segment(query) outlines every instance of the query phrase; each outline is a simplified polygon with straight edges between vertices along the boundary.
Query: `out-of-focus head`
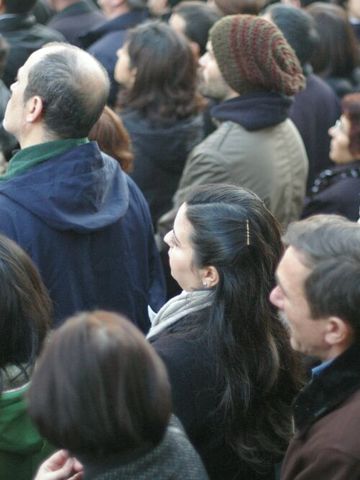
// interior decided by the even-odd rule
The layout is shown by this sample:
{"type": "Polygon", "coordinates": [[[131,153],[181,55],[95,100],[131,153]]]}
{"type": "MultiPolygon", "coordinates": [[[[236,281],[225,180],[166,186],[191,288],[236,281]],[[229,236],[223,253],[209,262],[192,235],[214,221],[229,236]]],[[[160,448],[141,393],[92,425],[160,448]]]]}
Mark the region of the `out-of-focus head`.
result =
{"type": "Polygon", "coordinates": [[[110,107],[106,106],[105,107],[100,117],[91,130],[89,134],[89,140],[96,140],[101,150],[117,160],[124,171],[128,173],[132,170],[133,154],[132,154],[130,138],[128,133],[125,128],[121,119],[110,107]]]}
{"type": "Polygon", "coordinates": [[[196,55],[200,56],[205,53],[209,30],[220,17],[220,16],[216,10],[202,1],[190,0],[188,1],[183,1],[175,7],[169,21],[170,26],[179,33],[183,33],[189,40],[196,55]]]}
{"type": "Polygon", "coordinates": [[[359,51],[356,38],[348,19],[345,10],[339,6],[322,2],[316,2],[307,7],[307,12],[314,18],[319,37],[319,42],[311,60],[314,72],[324,76],[334,76],[345,77],[351,75],[355,67],[359,65],[359,51]]]}
{"type": "Polygon", "coordinates": [[[9,49],[9,46],[7,42],[4,37],[0,34],[0,77],[1,79],[4,71],[4,70],[9,49]]]}
{"type": "Polygon", "coordinates": [[[140,25],[129,32],[126,43],[117,53],[118,59],[115,69],[114,79],[125,87],[120,104],[140,111],[146,116],[151,112],[160,117],[186,118],[195,113],[199,108],[199,101],[196,95],[197,87],[197,68],[196,61],[189,44],[184,36],[176,32],[168,25],[159,21],[151,21],[140,25]]]}
{"type": "Polygon", "coordinates": [[[330,157],[335,163],[342,164],[351,162],[360,158],[360,93],[355,93],[344,96],[341,103],[342,109],[342,115],[335,125],[329,129],[329,135],[331,136],[330,153],[330,157]]]}
{"type": "Polygon", "coordinates": [[[254,194],[240,187],[223,185],[213,185],[198,189],[191,194],[180,209],[174,223],[174,229],[164,238],[170,247],[169,255],[172,275],[185,290],[189,290],[207,287],[214,289],[221,299],[224,289],[233,288],[234,291],[246,282],[248,287],[258,291],[260,297],[262,288],[269,290],[272,284],[274,272],[282,250],[278,224],[260,199],[254,194]]]}
{"type": "Polygon", "coordinates": [[[0,340],[0,393],[2,389],[1,369],[11,366],[16,366],[25,371],[33,365],[41,349],[42,345],[51,323],[52,317],[52,309],[50,300],[45,287],[36,268],[26,253],[15,243],[0,234],[0,329],[1,333],[0,340]]]}
{"type": "Polygon", "coordinates": [[[293,348],[307,354],[317,356],[324,360],[332,358],[343,352],[351,343],[360,339],[360,324],[359,320],[360,296],[360,225],[336,215],[319,215],[291,224],[284,238],[284,243],[288,247],[277,269],[278,286],[273,290],[270,297],[273,304],[278,307],[289,328],[293,348]]]}
{"type": "Polygon", "coordinates": [[[103,12],[107,17],[111,19],[128,12],[128,11],[145,9],[147,5],[146,0],[98,0],[98,4],[103,12]]]}
{"type": "Polygon", "coordinates": [[[262,9],[263,9],[267,2],[266,0],[215,0],[215,4],[221,12],[225,15],[243,14],[258,15],[262,9]]]}
{"type": "Polygon", "coordinates": [[[6,14],[25,14],[29,12],[35,5],[37,0],[3,0],[2,3],[6,14]]]}
{"type": "Polygon", "coordinates": [[[35,126],[41,125],[45,135],[50,139],[78,138],[87,136],[90,130],[99,117],[107,101],[109,89],[109,80],[105,70],[96,59],[86,52],[77,47],[60,43],[51,43],[33,53],[23,66],[19,69],[17,79],[11,86],[12,95],[8,103],[4,119],[4,125],[7,131],[15,135],[19,141],[35,126]]]}
{"type": "Polygon", "coordinates": [[[290,45],[294,50],[302,66],[303,65],[310,61],[310,60],[319,38],[313,18],[305,11],[291,6],[283,5],[278,3],[269,6],[265,11],[264,17],[274,23],[281,31],[290,45]]]}
{"type": "Polygon", "coordinates": [[[55,446],[65,448],[76,454],[101,456],[113,453],[129,453],[139,448],[150,448],[156,446],[163,438],[171,412],[171,394],[165,366],[154,350],[135,326],[117,314],[100,311],[89,313],[83,313],[71,318],[53,334],[40,359],[33,376],[29,394],[29,413],[42,435],[55,446]]]}
{"type": "Polygon", "coordinates": [[[272,91],[287,95],[293,95],[304,87],[305,82],[299,62],[294,52],[278,28],[268,21],[262,18],[250,15],[231,15],[221,19],[211,28],[209,38],[211,47],[223,78],[232,89],[239,94],[257,91],[272,91]]]}

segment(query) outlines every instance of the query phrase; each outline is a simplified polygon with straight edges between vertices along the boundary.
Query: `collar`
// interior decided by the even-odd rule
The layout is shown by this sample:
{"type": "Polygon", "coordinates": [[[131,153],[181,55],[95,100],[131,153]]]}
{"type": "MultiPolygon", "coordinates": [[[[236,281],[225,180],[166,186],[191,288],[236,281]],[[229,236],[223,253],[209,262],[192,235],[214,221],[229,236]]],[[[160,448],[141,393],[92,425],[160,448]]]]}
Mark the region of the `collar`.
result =
{"type": "Polygon", "coordinates": [[[78,139],[69,139],[52,141],[39,144],[19,150],[11,159],[6,173],[0,176],[0,181],[6,181],[27,171],[37,165],[53,157],[73,148],[89,142],[88,138],[82,138],[78,139]]]}
{"type": "Polygon", "coordinates": [[[254,131],[277,125],[288,118],[288,111],[292,101],[290,98],[275,92],[253,92],[230,99],[214,106],[211,110],[211,114],[217,121],[232,121],[240,125],[249,131],[254,131]]]}
{"type": "Polygon", "coordinates": [[[315,367],[310,371],[312,371],[312,375],[313,377],[319,375],[326,367],[332,363],[333,359],[326,361],[315,367]]]}
{"type": "Polygon", "coordinates": [[[301,436],[319,419],[338,407],[342,403],[353,393],[360,388],[360,345],[354,344],[342,354],[334,359],[316,375],[314,375],[312,379],[297,396],[294,403],[294,418],[296,427],[301,436]]]}

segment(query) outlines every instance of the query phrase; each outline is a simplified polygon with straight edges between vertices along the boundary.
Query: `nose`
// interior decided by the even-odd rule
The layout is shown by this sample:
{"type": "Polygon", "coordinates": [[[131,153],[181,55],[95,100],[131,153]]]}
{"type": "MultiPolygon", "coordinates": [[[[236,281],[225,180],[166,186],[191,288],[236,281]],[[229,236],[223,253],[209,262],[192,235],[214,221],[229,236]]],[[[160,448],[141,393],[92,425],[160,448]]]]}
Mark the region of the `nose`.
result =
{"type": "Polygon", "coordinates": [[[164,241],[170,248],[171,244],[170,241],[171,235],[171,231],[169,231],[164,237],[164,241]]]}
{"type": "Polygon", "coordinates": [[[284,309],[283,308],[283,295],[279,286],[275,286],[271,292],[269,298],[271,303],[275,306],[280,310],[284,309]]]}
{"type": "Polygon", "coordinates": [[[203,68],[206,66],[208,53],[207,52],[203,54],[199,59],[199,66],[203,68]]]}

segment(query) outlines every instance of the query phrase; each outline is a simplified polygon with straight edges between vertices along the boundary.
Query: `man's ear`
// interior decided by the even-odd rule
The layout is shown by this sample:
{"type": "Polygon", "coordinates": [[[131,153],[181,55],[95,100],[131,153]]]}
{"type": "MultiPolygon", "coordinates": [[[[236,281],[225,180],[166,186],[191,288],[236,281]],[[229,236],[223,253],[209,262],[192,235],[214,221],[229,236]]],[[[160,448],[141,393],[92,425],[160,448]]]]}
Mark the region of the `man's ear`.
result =
{"type": "Polygon", "coordinates": [[[26,107],[26,122],[29,123],[33,123],[40,119],[43,114],[44,109],[44,105],[43,101],[41,97],[36,95],[27,100],[26,107]]]}
{"type": "Polygon", "coordinates": [[[211,288],[217,285],[219,281],[219,275],[217,269],[213,266],[207,266],[209,267],[204,267],[201,271],[201,277],[203,286],[207,288],[211,288]]]}
{"type": "Polygon", "coordinates": [[[352,342],[353,338],[353,330],[349,323],[335,316],[332,316],[328,318],[325,330],[324,338],[326,342],[329,346],[336,347],[338,346],[343,347],[347,347],[352,342]]]}

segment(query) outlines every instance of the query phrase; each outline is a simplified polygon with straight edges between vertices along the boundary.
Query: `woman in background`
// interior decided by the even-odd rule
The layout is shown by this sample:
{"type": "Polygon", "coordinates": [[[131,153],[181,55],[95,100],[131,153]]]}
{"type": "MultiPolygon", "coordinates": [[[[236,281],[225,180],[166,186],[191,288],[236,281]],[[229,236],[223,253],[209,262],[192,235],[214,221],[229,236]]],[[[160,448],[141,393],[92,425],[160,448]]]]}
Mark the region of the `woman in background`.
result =
{"type": "Polygon", "coordinates": [[[353,93],[345,96],[342,100],[342,115],[335,125],[328,130],[331,138],[330,151],[330,158],[336,165],[321,172],[315,180],[309,196],[306,200],[302,218],[317,214],[326,213],[342,215],[353,221],[357,221],[359,213],[360,193],[360,93],[353,93]]]}
{"type": "Polygon", "coordinates": [[[52,319],[52,309],[48,294],[41,280],[39,273],[26,253],[12,241],[0,234],[0,479],[30,480],[40,463],[53,449],[39,434],[32,424],[26,410],[24,395],[27,391],[35,362],[40,352],[52,319]]]}
{"type": "Polygon", "coordinates": [[[182,422],[193,444],[200,454],[211,480],[273,479],[275,474],[274,464],[281,460],[292,434],[291,403],[299,387],[297,364],[285,330],[269,300],[269,294],[275,283],[274,272],[282,252],[279,228],[275,219],[256,195],[239,187],[222,185],[211,185],[194,191],[180,208],[175,219],[173,230],[166,235],[165,240],[168,245],[171,273],[183,290],[182,294],[170,300],[158,313],[153,320],[148,338],[167,366],[173,393],[174,412],[182,422]]]}
{"type": "Polygon", "coordinates": [[[124,87],[120,96],[119,105],[121,117],[130,136],[134,151],[134,169],[131,175],[142,191],[148,202],[154,226],[160,216],[172,207],[172,197],[176,190],[186,159],[192,148],[203,139],[203,123],[200,111],[204,102],[197,92],[197,65],[189,43],[183,36],[177,33],[167,25],[158,21],[141,24],[129,33],[126,43],[118,53],[118,59],[115,69],[115,80],[124,87]]]}
{"type": "Polygon", "coordinates": [[[28,396],[30,415],[42,434],[54,445],[70,452],[58,452],[41,467],[36,480],[81,478],[81,463],[85,480],[206,480],[207,476],[199,458],[186,436],[179,422],[173,417],[170,421],[171,409],[170,387],[164,365],[138,329],[119,315],[102,311],[83,313],[71,318],[54,333],[37,365],[28,396]]]}

